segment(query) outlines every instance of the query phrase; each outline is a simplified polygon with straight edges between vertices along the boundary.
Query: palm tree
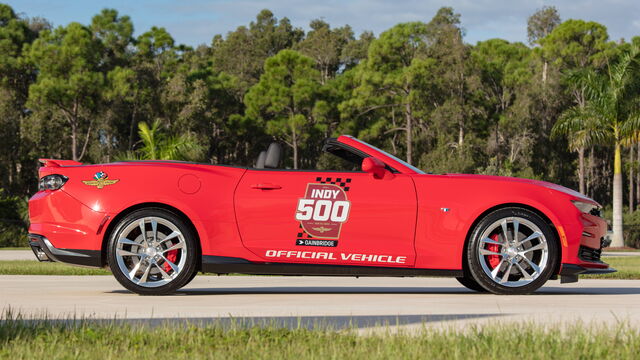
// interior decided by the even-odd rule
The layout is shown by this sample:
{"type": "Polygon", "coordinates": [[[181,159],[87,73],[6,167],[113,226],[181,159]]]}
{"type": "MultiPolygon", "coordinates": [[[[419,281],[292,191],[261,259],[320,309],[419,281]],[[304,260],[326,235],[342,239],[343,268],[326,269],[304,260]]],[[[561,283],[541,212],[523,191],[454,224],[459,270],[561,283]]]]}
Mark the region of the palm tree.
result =
{"type": "Polygon", "coordinates": [[[552,130],[552,137],[557,137],[563,135],[567,137],[569,150],[578,153],[579,165],[578,171],[579,183],[579,191],[586,195],[585,186],[585,164],[584,157],[585,149],[593,144],[597,143],[597,139],[594,139],[594,134],[589,130],[594,119],[589,118],[589,114],[585,109],[584,104],[579,104],[564,111],[561,115],[558,121],[554,126],[552,130]]]}
{"type": "Polygon", "coordinates": [[[631,138],[640,128],[640,113],[639,108],[640,82],[638,78],[640,71],[640,49],[636,46],[632,46],[629,51],[623,53],[617,63],[608,67],[606,73],[597,73],[593,70],[585,71],[582,75],[575,78],[576,84],[585,90],[587,101],[586,105],[581,108],[572,107],[562,116],[554,127],[554,132],[569,134],[570,144],[579,144],[584,140],[583,144],[589,143],[596,144],[614,144],[613,209],[613,239],[612,246],[623,246],[622,225],[622,177],[621,146],[631,138]]]}
{"type": "Polygon", "coordinates": [[[579,185],[579,192],[586,195],[585,176],[585,150],[590,147],[596,144],[605,143],[608,139],[603,136],[602,132],[593,130],[598,128],[597,118],[594,117],[587,105],[586,93],[588,84],[599,74],[592,69],[579,69],[565,74],[565,79],[574,95],[576,105],[565,110],[560,116],[553,128],[551,134],[552,138],[563,136],[567,137],[569,150],[578,153],[579,165],[578,169],[579,185]]]}
{"type": "Polygon", "coordinates": [[[138,133],[142,142],[142,146],[133,152],[129,151],[119,158],[131,160],[184,160],[193,161],[198,160],[201,156],[203,148],[190,133],[186,133],[178,135],[171,135],[161,132],[160,123],[157,119],[150,128],[146,122],[138,122],[138,133]]]}

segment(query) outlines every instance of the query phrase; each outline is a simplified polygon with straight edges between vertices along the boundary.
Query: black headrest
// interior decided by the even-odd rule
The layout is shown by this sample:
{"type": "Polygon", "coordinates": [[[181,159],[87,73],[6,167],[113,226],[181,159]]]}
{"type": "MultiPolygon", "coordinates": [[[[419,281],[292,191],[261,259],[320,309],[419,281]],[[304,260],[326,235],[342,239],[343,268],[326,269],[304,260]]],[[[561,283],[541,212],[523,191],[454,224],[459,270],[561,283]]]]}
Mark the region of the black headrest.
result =
{"type": "Polygon", "coordinates": [[[266,158],[264,164],[264,168],[278,168],[280,163],[282,150],[281,146],[276,142],[270,144],[268,149],[266,153],[266,158]]]}
{"type": "Polygon", "coordinates": [[[261,151],[259,154],[259,155],[256,162],[255,168],[263,169],[265,166],[265,162],[267,154],[267,152],[265,151],[261,151]]]}

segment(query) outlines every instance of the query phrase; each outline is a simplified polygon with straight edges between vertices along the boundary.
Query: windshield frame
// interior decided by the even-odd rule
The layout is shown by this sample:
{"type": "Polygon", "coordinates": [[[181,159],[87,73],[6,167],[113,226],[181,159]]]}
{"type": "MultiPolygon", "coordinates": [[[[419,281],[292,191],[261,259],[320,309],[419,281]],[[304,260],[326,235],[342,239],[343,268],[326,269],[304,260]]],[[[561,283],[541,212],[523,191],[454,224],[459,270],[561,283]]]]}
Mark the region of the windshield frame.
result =
{"type": "Polygon", "coordinates": [[[354,146],[359,150],[364,152],[373,157],[379,158],[389,166],[401,172],[420,174],[425,174],[427,173],[393,155],[370,144],[349,135],[343,135],[338,138],[338,140],[343,143],[352,146],[356,144],[349,144],[355,142],[358,146],[354,146]],[[373,154],[365,149],[373,150],[373,154]],[[405,169],[409,171],[401,171],[405,169]]]}

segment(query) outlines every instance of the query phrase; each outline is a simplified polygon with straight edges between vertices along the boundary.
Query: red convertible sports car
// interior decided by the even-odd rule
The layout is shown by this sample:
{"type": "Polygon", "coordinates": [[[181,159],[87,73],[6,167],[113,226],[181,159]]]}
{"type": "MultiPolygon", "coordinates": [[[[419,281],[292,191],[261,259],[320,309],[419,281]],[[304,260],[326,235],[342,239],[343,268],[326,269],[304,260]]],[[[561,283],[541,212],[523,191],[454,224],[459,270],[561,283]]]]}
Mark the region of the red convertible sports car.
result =
{"type": "Polygon", "coordinates": [[[351,276],[452,276],[469,289],[498,294],[521,294],[533,292],[551,278],[574,283],[580,274],[606,273],[615,271],[599,259],[607,228],[598,203],[568,188],[540,181],[505,177],[452,174],[428,174],[373,146],[347,135],[327,140],[323,150],[335,165],[333,170],[296,170],[280,168],[281,147],[275,143],[261,153],[253,168],[172,161],[139,161],[89,165],[67,160],[41,159],[39,191],[30,199],[29,243],[39,260],[109,268],[123,287],[140,294],[154,295],[174,292],[189,283],[198,272],[295,275],[351,276]]]}

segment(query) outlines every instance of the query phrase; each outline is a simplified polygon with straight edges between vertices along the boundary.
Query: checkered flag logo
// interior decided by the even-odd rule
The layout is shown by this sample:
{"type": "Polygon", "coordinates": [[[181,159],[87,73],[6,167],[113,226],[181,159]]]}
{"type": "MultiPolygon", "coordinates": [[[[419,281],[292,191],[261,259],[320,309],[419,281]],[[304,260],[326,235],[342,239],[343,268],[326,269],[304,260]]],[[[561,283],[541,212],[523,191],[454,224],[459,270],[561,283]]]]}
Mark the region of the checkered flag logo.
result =
{"type": "Polygon", "coordinates": [[[299,239],[313,239],[313,236],[309,235],[303,228],[301,224],[300,223],[297,235],[298,240],[299,239]]]}
{"type": "Polygon", "coordinates": [[[340,186],[345,192],[349,192],[350,186],[352,179],[348,178],[339,178],[325,177],[327,178],[320,177],[316,177],[316,182],[323,184],[331,184],[340,186]]]}

